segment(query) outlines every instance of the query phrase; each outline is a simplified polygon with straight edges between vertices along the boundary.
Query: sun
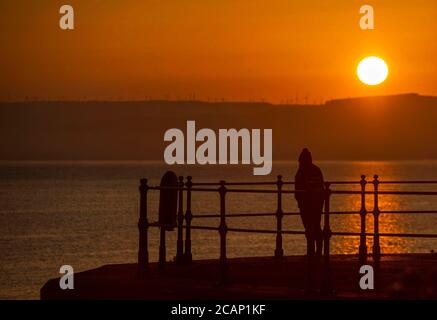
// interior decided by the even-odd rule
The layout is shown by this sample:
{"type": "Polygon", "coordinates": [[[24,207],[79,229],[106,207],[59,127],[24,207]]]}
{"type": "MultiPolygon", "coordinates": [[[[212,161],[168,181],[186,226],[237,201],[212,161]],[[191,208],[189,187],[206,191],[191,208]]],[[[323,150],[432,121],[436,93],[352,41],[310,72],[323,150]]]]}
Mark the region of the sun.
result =
{"type": "Polygon", "coordinates": [[[368,85],[374,86],[380,84],[386,80],[389,72],[388,67],[385,61],[378,57],[372,56],[364,59],[358,64],[357,71],[358,78],[364,83],[368,85]]]}

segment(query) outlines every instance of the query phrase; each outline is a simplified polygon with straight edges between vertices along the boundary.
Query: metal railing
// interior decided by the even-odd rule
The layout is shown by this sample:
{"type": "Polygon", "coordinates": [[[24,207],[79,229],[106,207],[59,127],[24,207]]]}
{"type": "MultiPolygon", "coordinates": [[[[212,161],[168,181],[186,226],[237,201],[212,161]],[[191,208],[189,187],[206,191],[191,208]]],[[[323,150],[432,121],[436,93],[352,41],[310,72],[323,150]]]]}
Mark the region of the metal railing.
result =
{"type": "MultiPolygon", "coordinates": [[[[192,251],[191,230],[197,230],[218,231],[220,240],[220,254],[221,278],[225,282],[227,270],[227,248],[226,244],[228,232],[246,232],[276,235],[275,257],[279,258],[284,255],[282,235],[286,234],[293,235],[304,235],[305,231],[291,230],[283,230],[282,225],[283,216],[297,216],[300,212],[283,212],[283,196],[306,191],[298,190],[285,190],[284,185],[294,185],[294,182],[287,182],[282,180],[282,176],[278,176],[276,181],[270,182],[227,182],[222,180],[218,183],[194,183],[191,176],[187,177],[185,183],[182,175],[179,179],[178,192],[178,206],[176,224],[177,231],[176,262],[181,263],[188,263],[192,261],[192,251]],[[277,205],[276,212],[270,213],[237,213],[231,214],[226,212],[226,196],[230,193],[248,193],[277,194],[277,205]],[[191,207],[192,192],[203,192],[218,193],[219,197],[220,214],[211,214],[193,215],[191,207]],[[276,216],[276,230],[264,229],[231,228],[227,226],[227,219],[235,217],[260,217],[263,216],[276,216]],[[192,226],[192,219],[206,219],[209,218],[220,218],[218,227],[206,226],[192,226]],[[256,186],[276,186],[276,189],[263,189],[249,188],[256,186]],[[184,197],[187,201],[184,211],[184,197]],[[185,229],[185,240],[183,233],[185,229]]],[[[326,274],[329,274],[330,254],[330,237],[335,236],[345,236],[360,237],[358,252],[360,264],[366,263],[368,255],[367,237],[373,237],[373,246],[372,255],[374,263],[378,265],[381,258],[380,237],[437,238],[437,234],[395,233],[379,233],[379,218],[381,214],[437,214],[437,210],[379,210],[379,195],[408,195],[437,196],[437,191],[379,191],[379,185],[422,184],[437,184],[437,181],[380,181],[378,176],[374,175],[373,180],[368,182],[363,174],[359,181],[335,181],[325,182],[324,222],[323,233],[324,248],[323,257],[326,274]],[[330,215],[349,215],[352,214],[360,214],[360,232],[335,232],[330,229],[330,215]],[[359,195],[361,199],[360,211],[330,211],[330,200],[333,195],[359,195]],[[331,190],[332,185],[354,185],[359,186],[360,190],[331,190]],[[373,232],[366,232],[366,217],[370,212],[373,216],[373,232]],[[373,210],[369,211],[366,207],[366,196],[373,196],[373,210]],[[365,190],[368,184],[373,184],[373,190],[365,190]]],[[[149,191],[173,189],[169,187],[149,186],[146,178],[142,179],[140,189],[139,247],[138,256],[138,261],[140,268],[145,268],[149,264],[148,243],[148,227],[157,227],[161,229],[159,256],[159,266],[163,267],[166,261],[165,230],[166,225],[148,221],[147,203],[149,191]]]]}

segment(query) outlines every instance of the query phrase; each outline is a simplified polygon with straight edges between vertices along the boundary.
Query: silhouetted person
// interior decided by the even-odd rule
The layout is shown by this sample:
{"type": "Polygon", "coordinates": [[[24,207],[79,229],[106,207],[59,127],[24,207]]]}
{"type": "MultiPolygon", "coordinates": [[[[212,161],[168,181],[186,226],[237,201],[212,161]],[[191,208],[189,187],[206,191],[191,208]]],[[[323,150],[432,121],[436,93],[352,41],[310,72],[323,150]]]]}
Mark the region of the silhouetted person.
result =
{"type": "Polygon", "coordinates": [[[319,167],[312,163],[312,157],[310,152],[306,147],[301,153],[299,157],[299,168],[295,177],[295,189],[305,191],[295,193],[295,197],[297,201],[304,227],[307,241],[307,254],[310,259],[317,253],[317,256],[320,257],[322,253],[323,239],[321,225],[321,217],[323,209],[324,199],[324,182],[323,175],[319,167]]]}

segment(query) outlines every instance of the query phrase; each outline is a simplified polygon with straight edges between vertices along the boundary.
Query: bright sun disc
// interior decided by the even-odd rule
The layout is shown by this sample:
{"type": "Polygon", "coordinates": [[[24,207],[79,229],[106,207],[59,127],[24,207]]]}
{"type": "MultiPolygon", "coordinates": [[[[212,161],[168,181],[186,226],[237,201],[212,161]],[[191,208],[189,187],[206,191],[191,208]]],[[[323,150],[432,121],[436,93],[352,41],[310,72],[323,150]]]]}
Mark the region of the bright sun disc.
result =
{"type": "Polygon", "coordinates": [[[368,85],[377,85],[385,81],[388,75],[388,67],[384,60],[380,58],[376,57],[367,57],[360,62],[357,68],[357,74],[360,80],[364,83],[368,85]]]}

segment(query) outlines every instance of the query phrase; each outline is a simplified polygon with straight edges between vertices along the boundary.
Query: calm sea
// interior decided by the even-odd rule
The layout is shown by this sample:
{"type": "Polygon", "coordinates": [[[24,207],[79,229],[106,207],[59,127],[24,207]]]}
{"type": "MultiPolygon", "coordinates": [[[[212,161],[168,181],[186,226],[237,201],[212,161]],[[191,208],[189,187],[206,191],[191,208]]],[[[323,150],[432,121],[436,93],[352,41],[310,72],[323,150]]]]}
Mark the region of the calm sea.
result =
{"type": "MultiPolygon", "coordinates": [[[[33,163],[1,163],[0,169],[0,299],[26,299],[39,298],[39,289],[50,278],[58,277],[60,265],[68,264],[73,266],[76,272],[98,267],[105,264],[137,262],[138,232],[137,227],[139,204],[138,184],[141,177],[148,177],[151,184],[157,184],[168,166],[152,162],[75,162],[33,163]]],[[[431,161],[409,162],[325,162],[318,162],[328,180],[358,180],[361,174],[369,175],[379,174],[382,180],[437,180],[437,162],[431,161]]],[[[241,180],[259,181],[274,180],[277,174],[283,174],[285,181],[294,178],[297,163],[275,163],[272,175],[267,177],[252,177],[252,168],[235,166],[186,167],[173,167],[178,175],[192,175],[195,181],[241,180]]],[[[273,235],[265,235],[230,232],[228,236],[229,257],[273,255],[275,243],[273,235]]],[[[437,233],[437,215],[381,215],[381,232],[402,232],[437,233]]],[[[231,212],[274,212],[276,208],[275,195],[243,194],[229,194],[227,208],[231,212]]],[[[413,196],[381,196],[380,208],[384,210],[424,210],[437,209],[437,197],[413,196]]],[[[437,249],[437,241],[423,239],[381,238],[382,252],[426,252],[437,249]]],[[[193,230],[193,259],[217,258],[219,254],[218,232],[193,230]]],[[[214,194],[193,194],[193,214],[218,213],[218,196],[214,194]]],[[[228,226],[268,229],[275,229],[274,217],[261,218],[228,218],[228,226]]],[[[337,231],[359,231],[359,215],[332,217],[332,230],[337,231]]],[[[356,253],[358,249],[358,239],[349,237],[334,237],[332,241],[332,253],[356,253]]],[[[333,196],[332,210],[360,210],[360,197],[353,196],[333,196]]],[[[284,236],[284,252],[288,255],[305,253],[305,242],[303,236],[284,236]]],[[[302,225],[298,217],[284,217],[284,230],[302,230],[302,225]]],[[[385,186],[385,190],[437,190],[437,186],[385,186]]],[[[157,260],[158,234],[152,229],[149,248],[152,260],[157,260]]],[[[151,193],[149,209],[151,220],[156,220],[157,193],[151,193]]],[[[168,235],[168,260],[175,256],[175,232],[168,235]]],[[[296,204],[291,194],[284,199],[285,211],[296,211],[296,204]]],[[[219,225],[217,219],[194,219],[193,224],[219,225]]],[[[339,186],[335,189],[358,189],[354,187],[339,186]]],[[[369,232],[373,221],[370,214],[368,218],[369,232]]],[[[366,206],[371,210],[373,205],[370,198],[366,206]]],[[[372,241],[371,237],[368,242],[370,252],[372,241]]]]}

